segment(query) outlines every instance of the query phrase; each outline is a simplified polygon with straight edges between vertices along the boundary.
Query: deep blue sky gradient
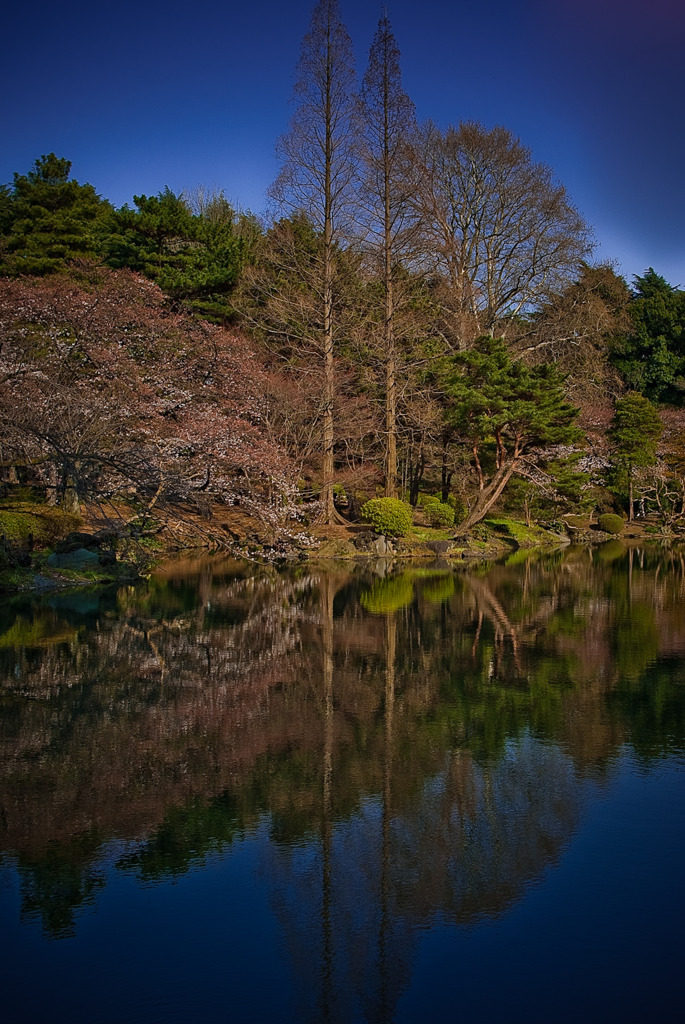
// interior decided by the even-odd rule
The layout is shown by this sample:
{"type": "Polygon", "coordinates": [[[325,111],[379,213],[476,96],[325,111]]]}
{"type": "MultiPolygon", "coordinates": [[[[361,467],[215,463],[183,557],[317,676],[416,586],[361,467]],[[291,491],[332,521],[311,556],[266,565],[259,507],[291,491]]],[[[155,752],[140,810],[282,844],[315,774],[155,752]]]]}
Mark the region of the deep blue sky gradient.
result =
{"type": "MultiPolygon", "coordinates": [[[[175,191],[200,184],[220,186],[236,205],[260,213],[266,209],[265,191],[277,172],[273,144],[287,126],[294,70],[313,5],[312,0],[287,3],[147,0],[94,4],[81,0],[60,4],[40,1],[21,7],[15,4],[4,18],[4,85],[0,120],[0,181],[11,181],[13,171],[27,172],[38,155],[52,151],[71,160],[74,178],[91,184],[117,206],[130,201],[135,193],[155,194],[166,185],[175,191]]],[[[491,0],[483,4],[441,0],[393,0],[387,9],[401,52],[405,87],[416,103],[418,116],[446,124],[469,118],[506,126],[531,148],[535,159],[550,164],[596,232],[598,259],[614,259],[628,280],[651,265],[675,285],[685,286],[685,3],[681,0],[491,0]]],[[[341,0],[342,17],[353,39],[360,75],[383,5],[368,0],[341,0]]]]}

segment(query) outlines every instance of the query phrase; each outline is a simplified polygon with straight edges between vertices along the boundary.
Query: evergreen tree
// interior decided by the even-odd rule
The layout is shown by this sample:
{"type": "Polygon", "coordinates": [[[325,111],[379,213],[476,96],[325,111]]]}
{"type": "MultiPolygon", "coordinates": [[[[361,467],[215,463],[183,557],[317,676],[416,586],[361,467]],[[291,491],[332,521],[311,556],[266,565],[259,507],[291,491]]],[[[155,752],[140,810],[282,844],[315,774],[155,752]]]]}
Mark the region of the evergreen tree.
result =
{"type": "Polygon", "coordinates": [[[657,410],[647,398],[637,393],[630,393],[616,403],[614,417],[609,432],[609,437],[612,447],[613,490],[619,494],[627,490],[629,518],[632,522],[634,515],[634,489],[636,470],[640,468],[647,468],[655,464],[658,444],[664,428],[657,410]]]}
{"type": "Polygon", "coordinates": [[[468,515],[458,529],[464,534],[485,516],[503,492],[513,474],[525,469],[528,476],[543,460],[549,464],[560,455],[559,447],[573,445],[582,436],[574,423],[578,410],[565,400],[562,377],[554,366],[549,364],[529,367],[520,361],[513,360],[502,340],[483,336],[472,348],[453,357],[446,368],[443,385],[448,401],[446,420],[460,438],[471,450],[478,483],[478,492],[468,515]]]}
{"type": "Polygon", "coordinates": [[[92,185],[70,180],[71,162],[51,153],[36,160],[33,169],[26,175],[15,174],[12,192],[5,195],[0,206],[0,214],[5,223],[6,235],[0,271],[6,275],[41,275],[62,270],[68,261],[81,258],[96,259],[101,255],[105,219],[111,211],[110,205],[98,195],[92,185]]]}
{"type": "Polygon", "coordinates": [[[116,268],[125,267],[140,272],[153,279],[168,296],[206,318],[221,321],[231,316],[232,308],[228,296],[237,282],[240,272],[251,257],[259,227],[249,215],[237,215],[221,192],[202,205],[200,212],[193,213],[184,195],[175,195],[168,187],[155,196],[134,196],[135,210],[125,206],[114,214],[112,221],[113,230],[106,243],[108,265],[116,268]]]}
{"type": "Polygon", "coordinates": [[[635,277],[634,298],[629,307],[631,329],[614,344],[612,360],[631,388],[653,401],[682,406],[685,395],[685,292],[674,288],[650,267],[643,277],[635,277]]]}

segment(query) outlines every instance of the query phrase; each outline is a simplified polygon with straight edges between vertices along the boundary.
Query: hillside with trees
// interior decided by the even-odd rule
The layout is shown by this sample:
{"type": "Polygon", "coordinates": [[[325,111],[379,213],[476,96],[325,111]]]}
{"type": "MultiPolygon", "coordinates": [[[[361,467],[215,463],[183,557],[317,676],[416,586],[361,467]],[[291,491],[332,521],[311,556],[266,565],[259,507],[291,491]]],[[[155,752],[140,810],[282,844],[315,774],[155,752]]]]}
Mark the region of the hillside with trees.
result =
{"type": "Polygon", "coordinates": [[[241,508],[275,536],[297,533],[305,525],[358,521],[365,502],[380,496],[410,503],[423,527],[427,500],[449,507],[457,536],[465,536],[496,511],[561,532],[569,516],[588,523],[601,513],[646,518],[664,532],[677,530],[685,512],[685,293],[649,267],[629,285],[609,265],[592,264],[593,233],[554,174],[508,128],[460,120],[451,125],[421,124],[402,83],[400,53],[387,15],[382,16],[358,87],[351,44],[335,0],[318,0],[297,66],[293,117],[277,147],[280,162],[268,220],[240,210],[217,188],[137,196],[120,210],[71,175],[70,160],[50,152],[0,190],[0,458],[5,502],[26,495],[74,514],[97,507],[103,520],[209,524],[219,509],[241,508]]]}

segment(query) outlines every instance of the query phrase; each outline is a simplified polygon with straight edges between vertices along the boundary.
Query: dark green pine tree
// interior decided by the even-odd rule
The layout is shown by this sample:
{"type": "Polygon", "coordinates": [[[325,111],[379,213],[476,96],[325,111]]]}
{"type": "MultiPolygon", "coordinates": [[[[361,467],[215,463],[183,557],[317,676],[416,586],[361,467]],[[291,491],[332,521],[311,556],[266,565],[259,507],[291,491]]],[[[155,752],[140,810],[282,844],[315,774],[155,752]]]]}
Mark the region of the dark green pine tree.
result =
{"type": "Polygon", "coordinates": [[[647,398],[637,393],[630,393],[616,402],[614,417],[608,435],[612,448],[611,487],[618,497],[627,497],[629,517],[630,521],[634,518],[635,486],[636,469],[652,467],[656,461],[658,444],[663,431],[663,425],[657,410],[647,398]]]}
{"type": "Polygon", "coordinates": [[[125,206],[113,215],[111,232],[106,243],[106,261],[112,267],[126,267],[150,277],[174,300],[211,319],[225,319],[231,312],[228,297],[251,254],[259,230],[255,220],[248,215],[237,215],[222,194],[218,195],[198,214],[193,214],[182,195],[176,195],[167,187],[156,196],[134,196],[135,209],[125,206]]]}
{"type": "Polygon", "coordinates": [[[110,205],[98,195],[92,185],[70,180],[71,162],[51,153],[36,160],[33,169],[26,175],[15,174],[12,191],[4,193],[0,206],[0,214],[5,232],[0,259],[0,271],[6,275],[42,275],[61,270],[73,259],[96,259],[100,257],[106,220],[111,210],[110,205]]]}
{"type": "Polygon", "coordinates": [[[472,349],[459,353],[450,360],[443,381],[443,389],[447,399],[446,418],[455,435],[470,448],[478,481],[478,492],[468,515],[458,528],[463,534],[484,517],[501,495],[515,472],[525,469],[529,473],[545,464],[548,474],[553,465],[564,466],[558,448],[573,445],[583,436],[574,423],[578,412],[564,397],[563,378],[552,363],[530,367],[512,358],[503,340],[484,337],[477,341],[472,349]]]}
{"type": "Polygon", "coordinates": [[[617,340],[613,347],[612,360],[630,387],[653,401],[681,405],[685,399],[685,292],[673,287],[650,267],[644,276],[635,278],[635,287],[629,311],[633,327],[625,336],[617,340]]]}

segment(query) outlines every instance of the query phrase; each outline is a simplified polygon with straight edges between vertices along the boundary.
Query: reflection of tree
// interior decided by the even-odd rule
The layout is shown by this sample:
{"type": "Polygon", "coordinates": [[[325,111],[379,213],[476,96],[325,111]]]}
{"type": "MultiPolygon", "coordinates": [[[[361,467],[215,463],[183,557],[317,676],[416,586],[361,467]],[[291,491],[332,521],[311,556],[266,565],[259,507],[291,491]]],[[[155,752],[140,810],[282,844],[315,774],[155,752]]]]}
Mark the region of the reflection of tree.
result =
{"type": "Polygon", "coordinates": [[[102,839],[95,831],[75,835],[70,841],[60,844],[49,844],[47,851],[40,856],[20,855],[18,865],[22,903],[22,918],[27,920],[36,919],[41,920],[46,932],[55,937],[64,937],[74,933],[74,910],[93,905],[97,891],[105,885],[104,873],[96,868],[93,863],[100,849],[102,839]]]}
{"type": "MultiPolygon", "coordinates": [[[[412,590],[409,603],[368,609],[360,599],[375,589],[365,576],[246,576],[227,560],[190,562],[145,587],[91,594],[45,596],[4,608],[0,622],[0,842],[18,863],[26,913],[39,914],[55,935],[66,932],[73,912],[94,898],[102,874],[97,864],[104,843],[120,837],[136,844],[118,866],[149,880],[173,876],[199,866],[268,814],[278,889],[287,894],[291,869],[309,896],[299,912],[306,918],[318,898],[318,943],[333,964],[348,956],[356,972],[376,978],[365,987],[367,1016],[383,1020],[410,954],[412,929],[435,906],[466,920],[504,908],[547,855],[552,860],[577,814],[569,771],[605,771],[620,744],[631,741],[646,759],[684,743],[685,584],[679,556],[644,548],[608,562],[578,550],[446,576],[403,570],[412,590]],[[476,886],[472,900],[460,892],[455,872],[469,870],[469,851],[499,879],[497,892],[476,886]],[[496,861],[517,812],[529,844],[496,861]],[[341,903],[353,879],[350,857],[363,877],[343,925],[341,903]],[[542,781],[534,800],[525,796],[533,755],[542,781]],[[554,806],[546,772],[563,779],[561,806],[554,806]],[[530,736],[558,745],[545,761],[530,736]],[[345,953],[346,928],[364,932],[345,953]],[[412,878],[424,895],[411,904],[412,878]],[[409,873],[397,880],[400,860],[409,873]]],[[[336,1004],[339,966],[332,970],[326,1005],[336,1004]]]]}
{"type": "Polygon", "coordinates": [[[408,605],[412,602],[414,594],[414,586],[410,574],[402,573],[374,581],[370,589],[361,595],[360,600],[363,607],[372,614],[381,614],[394,612],[408,605]]]}

